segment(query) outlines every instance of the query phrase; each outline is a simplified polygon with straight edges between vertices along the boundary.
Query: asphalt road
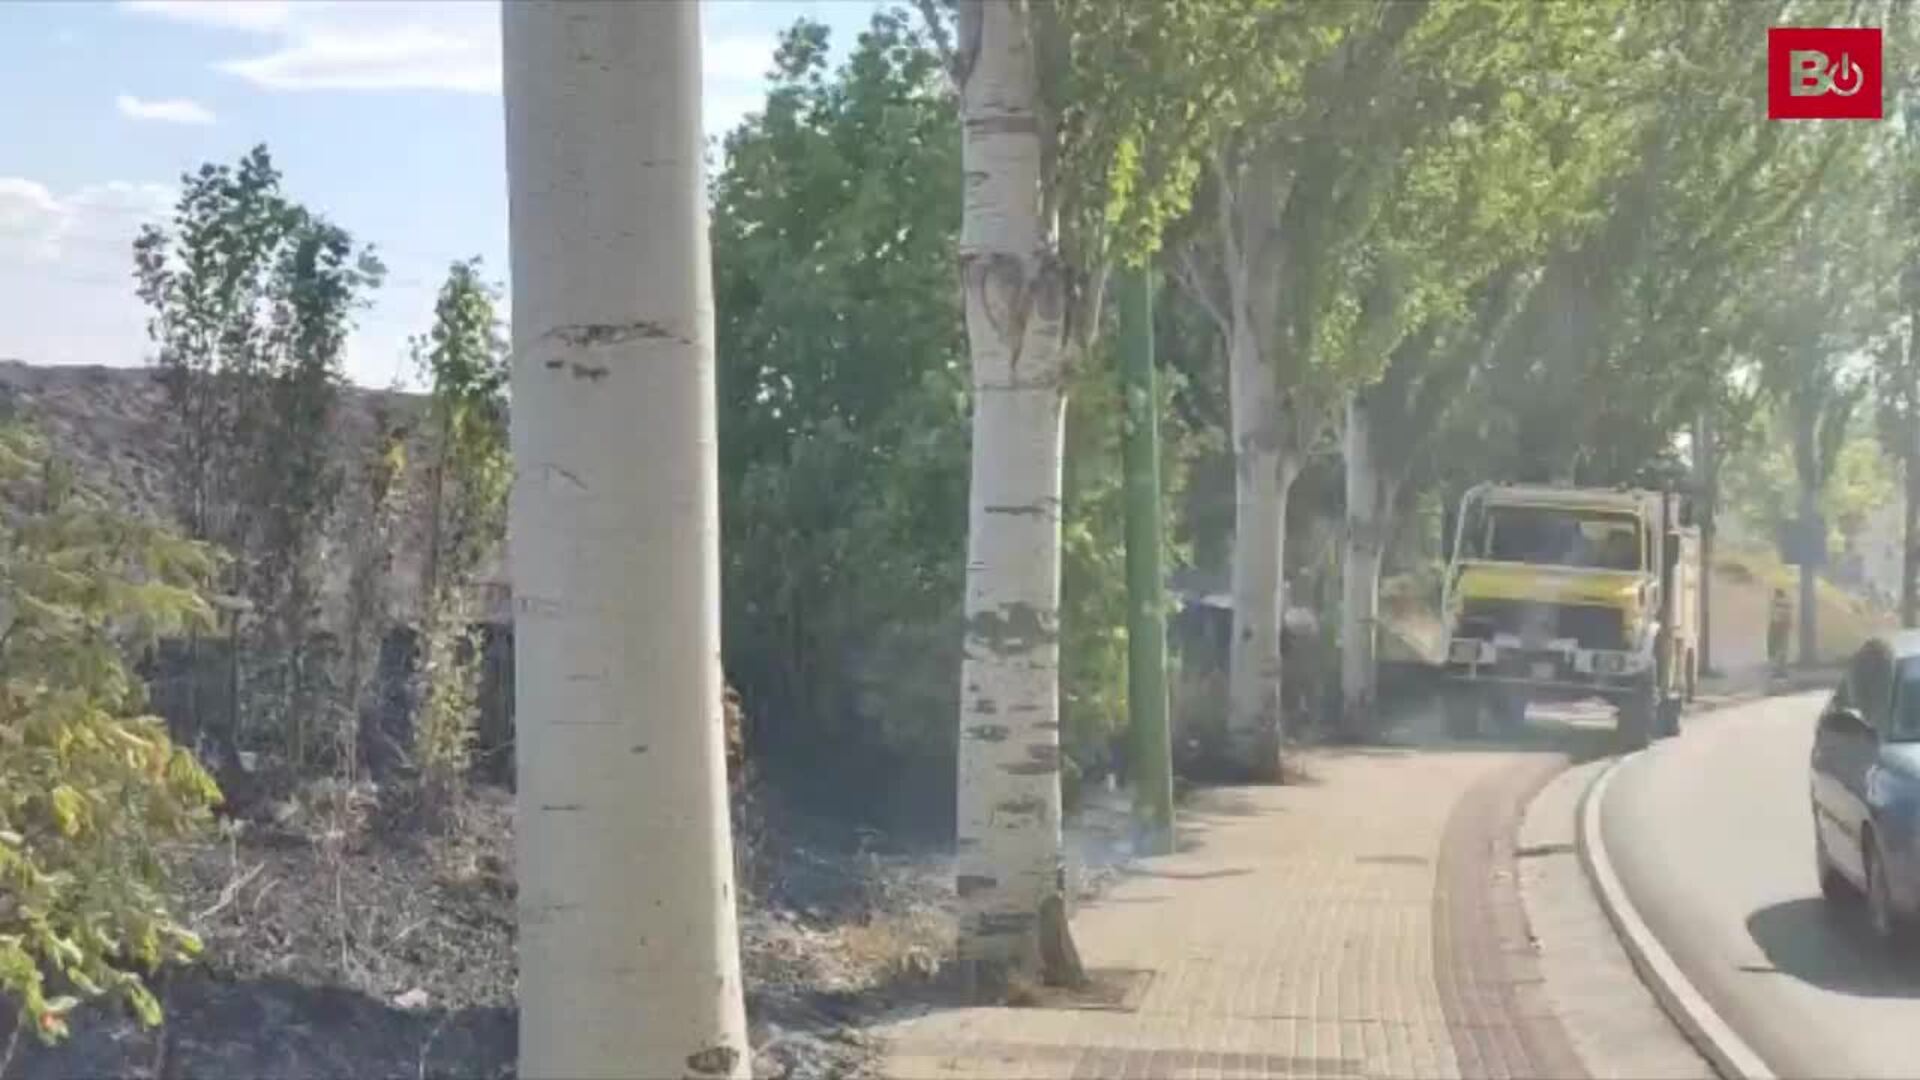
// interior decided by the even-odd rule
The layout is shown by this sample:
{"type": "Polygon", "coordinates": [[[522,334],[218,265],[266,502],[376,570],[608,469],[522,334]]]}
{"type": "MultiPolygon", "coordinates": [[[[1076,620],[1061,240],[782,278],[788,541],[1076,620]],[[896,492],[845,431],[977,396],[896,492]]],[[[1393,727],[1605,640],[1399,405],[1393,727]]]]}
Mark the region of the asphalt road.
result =
{"type": "Polygon", "coordinates": [[[1814,869],[1806,768],[1814,720],[1825,695],[1817,693],[1768,700],[1690,719],[1685,732],[1622,765],[1601,808],[1601,827],[1617,872],[1643,918],[1698,989],[1766,1062],[1783,1077],[1920,1077],[1920,953],[1888,954],[1873,943],[1858,909],[1835,911],[1820,898],[1814,869]]]}

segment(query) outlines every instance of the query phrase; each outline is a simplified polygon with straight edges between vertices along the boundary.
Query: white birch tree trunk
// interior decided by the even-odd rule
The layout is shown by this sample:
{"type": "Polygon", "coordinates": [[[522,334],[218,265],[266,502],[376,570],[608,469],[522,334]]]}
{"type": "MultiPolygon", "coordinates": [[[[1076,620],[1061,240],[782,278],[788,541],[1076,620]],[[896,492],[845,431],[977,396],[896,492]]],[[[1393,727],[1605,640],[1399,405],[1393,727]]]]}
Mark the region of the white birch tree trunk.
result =
{"type": "Polygon", "coordinates": [[[1377,648],[1378,590],[1387,524],[1387,485],[1375,453],[1371,414],[1363,394],[1357,392],[1349,398],[1344,439],[1346,516],[1342,565],[1341,650],[1342,729],[1349,735],[1366,734],[1373,727],[1377,678],[1377,648]]]}
{"type": "MultiPolygon", "coordinates": [[[[1236,314],[1228,346],[1232,435],[1235,459],[1235,527],[1230,589],[1234,609],[1229,664],[1227,747],[1230,762],[1254,779],[1279,780],[1282,731],[1281,639],[1284,598],[1284,547],[1287,498],[1300,466],[1283,436],[1281,396],[1273,363],[1261,348],[1249,320],[1236,314]]],[[[1237,314],[1247,312],[1246,304],[1235,304],[1237,314]]]]}
{"type": "Polygon", "coordinates": [[[518,765],[519,1075],[528,1080],[749,1075],[724,768],[720,643],[713,319],[704,190],[699,10],[691,1],[643,3],[514,2],[502,6],[513,297],[511,565],[515,599],[518,765]]]}
{"type": "Polygon", "coordinates": [[[960,91],[966,195],[959,248],[973,381],[973,426],[964,651],[958,745],[957,886],[961,909],[960,962],[983,993],[1014,975],[1032,976],[1039,970],[1041,907],[1063,889],[1058,698],[1058,607],[1067,289],[1046,204],[1035,50],[1024,6],[1001,0],[969,0],[961,5],[956,75],[960,91]]]}

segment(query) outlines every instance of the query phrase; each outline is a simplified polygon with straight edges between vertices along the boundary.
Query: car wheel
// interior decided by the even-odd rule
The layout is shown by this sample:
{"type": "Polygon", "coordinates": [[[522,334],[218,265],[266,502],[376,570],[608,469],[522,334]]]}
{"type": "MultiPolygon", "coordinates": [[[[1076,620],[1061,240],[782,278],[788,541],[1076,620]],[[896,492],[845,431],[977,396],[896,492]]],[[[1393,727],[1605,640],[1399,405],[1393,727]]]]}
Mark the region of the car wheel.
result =
{"type": "Polygon", "coordinates": [[[1826,845],[1816,820],[1814,841],[1816,868],[1820,889],[1824,899],[1831,903],[1851,902],[1859,898],[1852,884],[1833,863],[1827,851],[1826,845]]]}
{"type": "Polygon", "coordinates": [[[1866,895],[1868,922],[1874,936],[1883,942],[1891,942],[1901,937],[1904,928],[1899,915],[1893,905],[1891,894],[1876,841],[1871,841],[1866,845],[1865,856],[1866,895]]]}

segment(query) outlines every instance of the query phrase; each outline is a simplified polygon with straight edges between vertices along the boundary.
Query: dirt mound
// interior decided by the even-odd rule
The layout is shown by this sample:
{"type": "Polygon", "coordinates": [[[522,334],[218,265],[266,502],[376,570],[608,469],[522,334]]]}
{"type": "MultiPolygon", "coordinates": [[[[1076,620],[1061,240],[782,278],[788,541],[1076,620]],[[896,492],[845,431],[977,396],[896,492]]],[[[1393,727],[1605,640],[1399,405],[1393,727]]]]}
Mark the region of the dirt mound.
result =
{"type": "MultiPolygon", "coordinates": [[[[0,360],[0,413],[29,420],[45,433],[54,449],[72,462],[81,479],[110,494],[121,508],[160,520],[173,520],[174,434],[165,396],[155,369],[90,366],[37,366],[13,360],[0,360]]],[[[385,424],[407,428],[411,441],[407,456],[415,491],[423,490],[428,454],[420,421],[427,400],[419,394],[344,387],[333,417],[329,445],[346,485],[361,483],[364,457],[385,424]]],[[[392,570],[390,602],[397,613],[415,610],[426,534],[423,499],[416,499],[412,520],[402,531],[392,570]]],[[[338,553],[345,548],[346,515],[336,515],[323,539],[322,556],[328,565],[322,592],[330,617],[336,619],[346,596],[348,567],[338,553]]],[[[496,564],[483,568],[485,581],[504,580],[504,568],[496,564]]],[[[351,504],[353,492],[342,492],[341,507],[351,504]]]]}

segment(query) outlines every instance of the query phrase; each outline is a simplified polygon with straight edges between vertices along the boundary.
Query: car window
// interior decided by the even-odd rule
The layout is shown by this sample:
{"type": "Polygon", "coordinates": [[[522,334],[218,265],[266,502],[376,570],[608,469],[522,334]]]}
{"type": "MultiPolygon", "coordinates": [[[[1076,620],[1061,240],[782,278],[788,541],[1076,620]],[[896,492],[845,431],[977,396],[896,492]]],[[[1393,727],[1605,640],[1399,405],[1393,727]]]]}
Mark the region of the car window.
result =
{"type": "Polygon", "coordinates": [[[1831,709],[1857,708],[1857,695],[1854,688],[1862,682],[1866,650],[1862,647],[1849,661],[1847,669],[1835,691],[1830,704],[1831,709]]]}
{"type": "Polygon", "coordinates": [[[1885,731],[1888,741],[1920,741],[1920,657],[1908,657],[1899,662],[1894,708],[1885,731]]]}
{"type": "Polygon", "coordinates": [[[1886,731],[1893,690],[1893,671],[1891,655],[1883,645],[1874,641],[1861,650],[1857,675],[1853,682],[1852,694],[1857,707],[1869,725],[1880,731],[1886,731]]]}

